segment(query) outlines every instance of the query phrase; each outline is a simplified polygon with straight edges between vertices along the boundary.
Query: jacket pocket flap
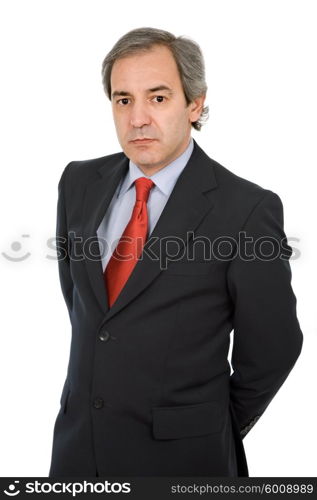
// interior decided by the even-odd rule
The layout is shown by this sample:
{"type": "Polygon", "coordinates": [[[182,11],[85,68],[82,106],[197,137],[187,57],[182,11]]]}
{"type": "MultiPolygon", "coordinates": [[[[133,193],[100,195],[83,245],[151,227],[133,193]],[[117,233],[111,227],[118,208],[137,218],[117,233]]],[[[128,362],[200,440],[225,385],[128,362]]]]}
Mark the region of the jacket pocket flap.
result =
{"type": "Polygon", "coordinates": [[[180,406],[152,407],[153,417],[153,434],[156,439],[177,439],[185,437],[196,436],[217,432],[221,429],[221,425],[222,421],[221,416],[220,403],[215,401],[190,405],[180,406]]]}

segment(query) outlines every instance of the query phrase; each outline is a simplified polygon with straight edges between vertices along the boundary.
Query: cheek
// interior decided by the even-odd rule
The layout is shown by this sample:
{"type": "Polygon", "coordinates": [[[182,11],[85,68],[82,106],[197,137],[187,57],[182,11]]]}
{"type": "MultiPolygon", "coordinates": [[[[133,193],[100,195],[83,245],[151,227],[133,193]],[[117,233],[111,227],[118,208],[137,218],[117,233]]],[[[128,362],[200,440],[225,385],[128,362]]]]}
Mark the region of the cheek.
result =
{"type": "Polygon", "coordinates": [[[162,115],[157,117],[157,122],[163,132],[167,131],[171,134],[175,134],[179,129],[182,125],[182,117],[174,111],[171,111],[171,112],[163,114],[162,115]]]}
{"type": "Polygon", "coordinates": [[[185,124],[186,120],[186,109],[183,107],[178,108],[178,107],[172,111],[169,115],[168,121],[171,127],[181,127],[185,124]]]}
{"type": "Polygon", "coordinates": [[[166,141],[170,144],[175,144],[175,141],[178,141],[180,136],[182,136],[182,132],[184,127],[183,122],[183,121],[173,115],[165,122],[165,126],[162,132],[165,136],[166,137],[166,141]]]}

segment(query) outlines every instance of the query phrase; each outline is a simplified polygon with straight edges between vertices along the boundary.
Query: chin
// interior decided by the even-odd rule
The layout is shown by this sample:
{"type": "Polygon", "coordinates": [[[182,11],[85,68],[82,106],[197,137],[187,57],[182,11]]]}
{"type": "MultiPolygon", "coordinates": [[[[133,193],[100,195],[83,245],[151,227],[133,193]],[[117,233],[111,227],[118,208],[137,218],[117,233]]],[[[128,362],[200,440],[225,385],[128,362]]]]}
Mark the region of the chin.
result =
{"type": "Polygon", "coordinates": [[[145,164],[150,164],[155,163],[155,156],[151,154],[138,154],[140,155],[135,155],[135,158],[134,163],[145,164]]]}

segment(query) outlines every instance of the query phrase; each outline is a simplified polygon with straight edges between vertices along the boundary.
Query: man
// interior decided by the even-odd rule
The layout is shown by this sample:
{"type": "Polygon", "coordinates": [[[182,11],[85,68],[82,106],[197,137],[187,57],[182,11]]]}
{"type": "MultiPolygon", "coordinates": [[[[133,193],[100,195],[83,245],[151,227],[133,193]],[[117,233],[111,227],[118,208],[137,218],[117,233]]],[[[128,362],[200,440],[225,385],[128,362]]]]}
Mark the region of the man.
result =
{"type": "Polygon", "coordinates": [[[61,406],[55,423],[50,476],[249,476],[242,440],[260,417],[287,377],[301,351],[302,335],[296,315],[296,299],[291,286],[290,249],[283,228],[283,207],[278,195],[234,174],[208,156],[191,136],[191,126],[199,131],[208,110],[204,103],[207,88],[201,51],[195,42],[158,29],[140,28],[125,34],[105,58],[102,71],[104,88],[111,101],[114,121],[122,152],[91,160],[70,162],[64,170],[59,183],[57,226],[60,281],[72,325],[72,338],[68,370],[61,397],[61,406]],[[231,366],[227,358],[232,329],[234,333],[231,366]]]}

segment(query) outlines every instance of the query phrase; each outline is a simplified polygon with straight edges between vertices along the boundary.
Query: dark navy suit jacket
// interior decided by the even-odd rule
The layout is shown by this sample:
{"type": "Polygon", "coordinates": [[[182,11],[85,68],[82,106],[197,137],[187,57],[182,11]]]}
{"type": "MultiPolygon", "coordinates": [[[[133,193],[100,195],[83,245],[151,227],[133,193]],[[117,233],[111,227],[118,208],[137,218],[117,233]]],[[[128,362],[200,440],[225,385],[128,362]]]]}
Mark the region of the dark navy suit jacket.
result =
{"type": "Polygon", "coordinates": [[[243,439],[262,414],[287,377],[301,351],[302,334],[296,315],[296,299],[292,289],[289,258],[292,253],[283,230],[283,207],[278,195],[236,175],[209,157],[194,140],[194,149],[171,194],[138,262],[116,302],[109,308],[96,232],[121,178],[127,172],[129,160],[123,152],[85,161],[73,161],[64,169],[58,187],[57,226],[58,260],[60,280],[72,327],[69,364],[54,429],[50,476],[249,476],[243,444],[243,439]],[[231,367],[227,357],[232,330],[234,334],[231,367]]]}

